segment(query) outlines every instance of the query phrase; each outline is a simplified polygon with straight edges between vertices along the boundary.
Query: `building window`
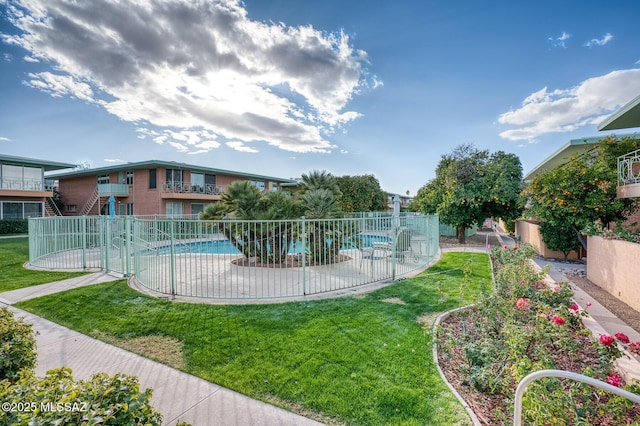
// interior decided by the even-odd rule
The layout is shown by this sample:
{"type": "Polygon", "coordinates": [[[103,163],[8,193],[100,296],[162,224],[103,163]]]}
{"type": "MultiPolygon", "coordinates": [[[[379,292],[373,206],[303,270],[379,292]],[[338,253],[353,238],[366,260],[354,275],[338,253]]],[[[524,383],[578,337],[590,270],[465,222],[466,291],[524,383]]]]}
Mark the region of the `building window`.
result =
{"type": "Polygon", "coordinates": [[[265,183],[264,181],[250,180],[249,179],[249,183],[257,187],[260,191],[264,192],[265,190],[265,183]]]}
{"type": "Polygon", "coordinates": [[[278,184],[279,183],[271,181],[273,182],[270,182],[270,190],[273,192],[277,192],[278,190],[278,184]]]}
{"type": "Polygon", "coordinates": [[[195,203],[191,204],[191,214],[194,215],[198,215],[204,211],[205,205],[204,203],[195,203]]]}
{"type": "Polygon", "coordinates": [[[133,215],[133,203],[119,203],[118,206],[118,215],[133,215]]]}
{"type": "Polygon", "coordinates": [[[32,191],[43,191],[43,181],[44,181],[42,168],[34,167],[7,165],[5,164],[0,167],[0,177],[1,183],[0,187],[3,189],[10,189],[32,191]]]}
{"type": "Polygon", "coordinates": [[[156,189],[157,187],[156,173],[156,169],[149,169],[149,189],[156,189]]]}
{"type": "Polygon", "coordinates": [[[31,217],[43,217],[43,203],[39,202],[1,202],[0,219],[8,220],[11,219],[25,219],[31,217]]]}
{"type": "Polygon", "coordinates": [[[75,204],[70,204],[65,206],[66,210],[66,212],[70,212],[70,213],[78,211],[77,210],[77,205],[75,204]]]}
{"type": "Polygon", "coordinates": [[[183,204],[180,202],[167,202],[166,207],[166,213],[167,217],[180,217],[184,215],[183,212],[183,204]]]}
{"type": "Polygon", "coordinates": [[[132,171],[127,171],[126,174],[126,179],[125,183],[128,185],[133,185],[134,181],[134,172],[132,171]]]}
{"type": "Polygon", "coordinates": [[[109,184],[109,175],[107,174],[105,175],[98,175],[97,178],[97,182],[99,185],[102,184],[109,184]]]}
{"type": "Polygon", "coordinates": [[[178,169],[166,169],[166,183],[182,183],[183,180],[182,175],[182,170],[178,169]]]}
{"type": "Polygon", "coordinates": [[[204,174],[191,172],[191,192],[196,193],[204,193],[205,185],[205,179],[204,174]]]}

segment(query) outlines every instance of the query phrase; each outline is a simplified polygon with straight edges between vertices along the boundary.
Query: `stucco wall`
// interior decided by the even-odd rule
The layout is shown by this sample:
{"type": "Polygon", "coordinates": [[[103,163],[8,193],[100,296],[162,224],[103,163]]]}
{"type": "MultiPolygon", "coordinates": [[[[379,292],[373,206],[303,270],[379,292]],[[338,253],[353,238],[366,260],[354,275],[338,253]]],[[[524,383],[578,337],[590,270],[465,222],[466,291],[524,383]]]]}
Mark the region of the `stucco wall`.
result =
{"type": "MultiPolygon", "coordinates": [[[[535,223],[522,220],[518,220],[516,223],[515,235],[520,237],[521,242],[527,242],[531,244],[541,256],[548,258],[564,259],[564,254],[560,252],[548,249],[546,245],[543,241],[539,229],[539,225],[535,223]]],[[[579,254],[575,251],[571,251],[567,259],[579,259],[579,254]]]]}
{"type": "Polygon", "coordinates": [[[640,244],[616,240],[608,240],[601,237],[588,237],[588,247],[589,253],[587,265],[587,276],[589,280],[624,302],[634,309],[640,311],[640,258],[640,244]]]}

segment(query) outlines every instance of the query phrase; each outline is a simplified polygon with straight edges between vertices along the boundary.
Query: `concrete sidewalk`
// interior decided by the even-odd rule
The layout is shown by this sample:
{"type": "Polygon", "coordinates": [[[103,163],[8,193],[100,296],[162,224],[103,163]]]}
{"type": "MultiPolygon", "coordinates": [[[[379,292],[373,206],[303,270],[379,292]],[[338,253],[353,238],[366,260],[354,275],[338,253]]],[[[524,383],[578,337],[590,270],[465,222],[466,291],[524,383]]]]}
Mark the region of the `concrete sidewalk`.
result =
{"type": "MultiPolygon", "coordinates": [[[[631,342],[640,342],[640,334],[621,320],[614,314],[583,290],[573,283],[570,278],[564,272],[586,271],[586,264],[571,264],[543,259],[533,259],[540,272],[547,264],[550,268],[547,278],[548,286],[563,282],[570,283],[574,293],[573,300],[589,315],[582,318],[584,324],[593,334],[596,339],[601,335],[608,335],[613,336],[617,333],[623,333],[628,336],[631,342]],[[586,305],[588,301],[590,306],[586,305]]],[[[616,362],[628,382],[633,379],[640,380],[640,363],[637,357],[624,350],[626,356],[619,358],[616,362]]]]}
{"type": "Polygon", "coordinates": [[[49,370],[63,366],[71,368],[75,379],[86,379],[99,372],[105,372],[109,374],[122,373],[138,376],[141,390],[153,388],[152,404],[163,416],[163,425],[174,425],[180,420],[196,425],[319,425],[320,423],[243,395],[212,383],[92,338],[12,306],[16,302],[78,287],[116,280],[122,278],[112,274],[96,273],[82,277],[1,293],[0,302],[6,305],[19,317],[24,317],[27,322],[32,324],[36,335],[38,358],[36,374],[41,377],[49,370]]]}

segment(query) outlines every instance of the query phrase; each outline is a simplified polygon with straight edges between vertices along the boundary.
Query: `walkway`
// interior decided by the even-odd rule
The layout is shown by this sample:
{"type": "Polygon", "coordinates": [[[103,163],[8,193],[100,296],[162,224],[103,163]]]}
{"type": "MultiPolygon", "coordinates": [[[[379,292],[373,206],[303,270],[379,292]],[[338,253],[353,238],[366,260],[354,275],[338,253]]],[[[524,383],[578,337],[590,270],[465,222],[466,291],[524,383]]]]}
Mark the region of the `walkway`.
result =
{"type": "Polygon", "coordinates": [[[33,325],[36,335],[38,358],[36,374],[42,377],[48,370],[65,366],[71,368],[75,379],[86,379],[98,372],[105,372],[112,375],[118,372],[138,376],[141,389],[153,388],[153,395],[151,402],[155,409],[163,414],[163,424],[174,425],[179,421],[185,421],[195,426],[216,424],[227,425],[320,425],[317,422],[238,393],[119,348],[110,345],[9,305],[20,301],[82,286],[117,280],[122,277],[105,273],[95,273],[77,278],[0,293],[0,302],[33,325]]]}

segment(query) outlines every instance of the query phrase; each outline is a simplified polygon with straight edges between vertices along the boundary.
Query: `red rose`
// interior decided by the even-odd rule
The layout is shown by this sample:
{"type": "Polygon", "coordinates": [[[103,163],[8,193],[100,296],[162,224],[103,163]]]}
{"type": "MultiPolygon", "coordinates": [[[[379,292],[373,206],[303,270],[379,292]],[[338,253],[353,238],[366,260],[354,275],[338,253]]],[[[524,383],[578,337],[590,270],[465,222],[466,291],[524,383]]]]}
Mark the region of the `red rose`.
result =
{"type": "Polygon", "coordinates": [[[628,336],[622,333],[616,333],[615,336],[619,341],[625,344],[629,344],[630,341],[628,336]]]}
{"type": "Polygon", "coordinates": [[[622,377],[616,374],[612,373],[607,376],[606,383],[618,387],[622,387],[622,377]]]}
{"type": "Polygon", "coordinates": [[[612,336],[606,335],[601,335],[599,339],[599,342],[604,345],[607,346],[611,346],[613,343],[614,345],[615,340],[612,336]]]}
{"type": "Polygon", "coordinates": [[[561,316],[555,315],[551,317],[551,321],[554,323],[558,325],[562,325],[565,324],[565,320],[561,316]]]}

